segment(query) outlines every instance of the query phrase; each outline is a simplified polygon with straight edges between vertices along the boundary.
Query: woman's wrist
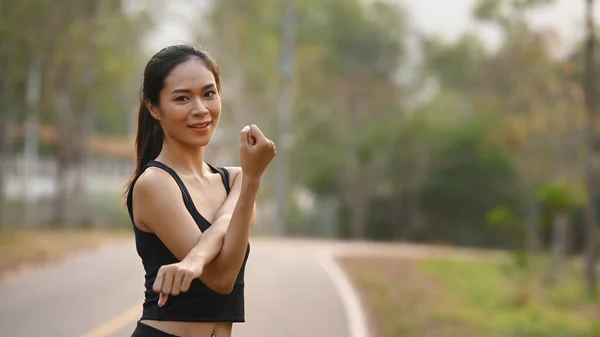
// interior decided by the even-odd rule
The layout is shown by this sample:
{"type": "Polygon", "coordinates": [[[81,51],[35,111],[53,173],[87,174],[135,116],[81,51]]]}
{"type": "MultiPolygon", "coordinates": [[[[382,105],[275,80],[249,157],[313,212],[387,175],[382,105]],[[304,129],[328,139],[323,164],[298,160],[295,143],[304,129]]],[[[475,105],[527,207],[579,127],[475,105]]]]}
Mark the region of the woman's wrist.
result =
{"type": "Polygon", "coordinates": [[[199,265],[203,266],[207,264],[208,254],[202,250],[197,248],[201,248],[197,246],[195,248],[190,251],[188,255],[186,255],[182,262],[186,262],[191,264],[194,265],[199,265]]]}
{"type": "Polygon", "coordinates": [[[198,252],[193,249],[182,261],[182,263],[187,264],[193,272],[195,278],[200,277],[205,267],[208,263],[207,259],[208,255],[203,252],[198,252]]]}
{"type": "Polygon", "coordinates": [[[261,180],[261,176],[259,175],[255,175],[243,174],[242,179],[242,189],[258,189],[260,186],[261,180]]]}

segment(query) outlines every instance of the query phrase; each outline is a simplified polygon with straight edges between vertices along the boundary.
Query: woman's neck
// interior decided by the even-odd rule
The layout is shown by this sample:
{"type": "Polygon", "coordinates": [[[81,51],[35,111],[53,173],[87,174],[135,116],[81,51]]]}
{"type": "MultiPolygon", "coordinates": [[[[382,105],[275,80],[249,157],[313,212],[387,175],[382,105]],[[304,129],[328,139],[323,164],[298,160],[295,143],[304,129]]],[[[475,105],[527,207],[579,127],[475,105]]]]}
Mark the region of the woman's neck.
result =
{"type": "Polygon", "coordinates": [[[171,167],[180,173],[186,175],[191,174],[189,175],[204,176],[210,173],[208,166],[204,164],[204,147],[187,147],[172,141],[165,139],[163,143],[162,149],[156,160],[164,163],[171,167]]]}

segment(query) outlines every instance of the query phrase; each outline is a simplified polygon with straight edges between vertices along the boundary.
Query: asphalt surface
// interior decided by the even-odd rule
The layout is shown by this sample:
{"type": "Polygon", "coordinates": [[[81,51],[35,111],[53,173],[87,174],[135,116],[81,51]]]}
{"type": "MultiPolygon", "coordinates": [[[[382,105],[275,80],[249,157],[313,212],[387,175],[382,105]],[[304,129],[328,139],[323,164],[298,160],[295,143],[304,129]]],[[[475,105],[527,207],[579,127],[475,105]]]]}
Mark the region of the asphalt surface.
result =
{"type": "MultiPolygon", "coordinates": [[[[123,337],[130,336],[141,311],[140,302],[143,298],[143,270],[132,241],[117,243],[112,243],[95,250],[79,254],[56,263],[21,273],[0,282],[0,336],[13,337],[123,337]]],[[[331,278],[320,263],[319,257],[323,250],[320,245],[297,243],[290,241],[253,240],[246,276],[246,323],[234,325],[234,337],[306,337],[345,337],[350,335],[345,308],[331,278]]]]}

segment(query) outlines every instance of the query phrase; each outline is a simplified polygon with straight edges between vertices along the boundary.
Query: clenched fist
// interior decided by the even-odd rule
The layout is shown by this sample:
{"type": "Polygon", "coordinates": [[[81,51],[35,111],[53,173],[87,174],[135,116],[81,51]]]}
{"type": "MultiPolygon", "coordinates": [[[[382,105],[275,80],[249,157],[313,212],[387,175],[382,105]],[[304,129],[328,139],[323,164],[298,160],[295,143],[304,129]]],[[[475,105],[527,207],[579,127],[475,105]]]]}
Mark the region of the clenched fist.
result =
{"type": "Polygon", "coordinates": [[[276,154],[276,148],[274,144],[270,139],[266,138],[259,128],[255,125],[243,127],[240,133],[240,156],[241,166],[244,176],[251,177],[260,178],[265,170],[276,154]]]}

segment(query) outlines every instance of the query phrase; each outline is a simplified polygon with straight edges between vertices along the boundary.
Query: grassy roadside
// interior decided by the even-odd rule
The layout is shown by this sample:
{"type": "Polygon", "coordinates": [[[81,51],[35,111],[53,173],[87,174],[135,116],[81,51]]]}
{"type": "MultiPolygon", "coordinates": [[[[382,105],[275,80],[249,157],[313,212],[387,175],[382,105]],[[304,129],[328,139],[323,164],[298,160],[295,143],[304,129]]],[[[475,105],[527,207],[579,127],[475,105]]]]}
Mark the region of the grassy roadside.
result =
{"type": "Polygon", "coordinates": [[[600,303],[589,300],[584,295],[580,269],[572,265],[566,270],[564,282],[559,286],[549,289],[533,286],[528,305],[519,304],[518,298],[522,292],[521,286],[507,270],[506,259],[485,259],[425,258],[420,260],[396,258],[366,257],[346,257],[340,259],[340,264],[348,273],[359,292],[368,313],[373,330],[372,337],[430,336],[459,337],[600,337],[600,303]]]}
{"type": "Polygon", "coordinates": [[[56,260],[64,257],[69,254],[74,252],[99,246],[101,244],[110,240],[123,240],[132,237],[130,232],[123,230],[101,230],[75,229],[45,230],[37,229],[35,230],[6,230],[0,231],[0,277],[11,271],[25,265],[33,265],[56,260]]]}

